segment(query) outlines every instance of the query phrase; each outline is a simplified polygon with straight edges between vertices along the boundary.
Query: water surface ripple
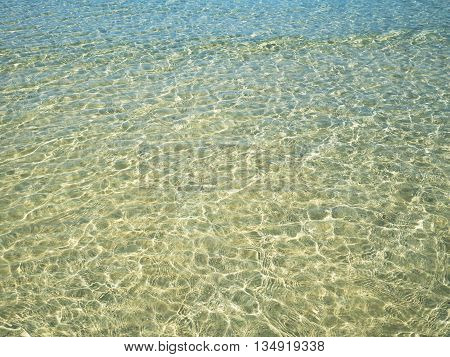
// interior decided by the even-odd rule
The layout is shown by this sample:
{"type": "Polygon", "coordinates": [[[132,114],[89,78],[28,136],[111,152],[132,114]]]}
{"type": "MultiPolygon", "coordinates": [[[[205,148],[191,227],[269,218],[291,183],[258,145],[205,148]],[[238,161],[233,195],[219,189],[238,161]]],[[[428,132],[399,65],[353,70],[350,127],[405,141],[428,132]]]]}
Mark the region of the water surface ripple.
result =
{"type": "Polygon", "coordinates": [[[373,336],[449,336],[449,200],[449,89],[449,3],[445,1],[369,1],[365,0],[289,1],[8,1],[0,0],[0,271],[0,336],[373,336]]]}

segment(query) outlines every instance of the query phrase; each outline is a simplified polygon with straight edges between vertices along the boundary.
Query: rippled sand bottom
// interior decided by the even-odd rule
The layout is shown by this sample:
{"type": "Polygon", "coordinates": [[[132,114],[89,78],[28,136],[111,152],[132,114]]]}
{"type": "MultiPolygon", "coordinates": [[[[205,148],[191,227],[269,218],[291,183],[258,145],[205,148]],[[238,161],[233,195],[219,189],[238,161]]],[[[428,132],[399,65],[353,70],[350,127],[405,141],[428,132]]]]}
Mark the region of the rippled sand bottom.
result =
{"type": "Polygon", "coordinates": [[[310,41],[297,37],[239,43],[225,39],[157,54],[137,46],[95,50],[99,60],[80,60],[76,66],[66,65],[77,52],[51,54],[59,59],[39,67],[47,59],[25,54],[17,67],[26,73],[20,81],[8,81],[1,91],[0,122],[0,336],[299,336],[448,335],[448,163],[445,159],[445,130],[448,117],[448,93],[445,78],[447,40],[436,32],[398,32],[364,37],[357,36],[327,41],[310,41]]]}

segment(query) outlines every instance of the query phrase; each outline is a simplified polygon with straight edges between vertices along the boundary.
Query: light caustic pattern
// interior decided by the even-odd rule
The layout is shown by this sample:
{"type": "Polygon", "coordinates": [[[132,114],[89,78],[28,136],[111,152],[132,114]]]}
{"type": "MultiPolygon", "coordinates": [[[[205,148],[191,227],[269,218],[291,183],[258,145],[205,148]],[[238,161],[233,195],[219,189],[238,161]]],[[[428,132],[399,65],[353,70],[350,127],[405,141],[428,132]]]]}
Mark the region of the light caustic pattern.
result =
{"type": "Polygon", "coordinates": [[[0,336],[309,336],[448,335],[449,284],[448,265],[448,131],[449,9],[446,1],[326,1],[72,1],[0,1],[0,278],[0,336]]]}

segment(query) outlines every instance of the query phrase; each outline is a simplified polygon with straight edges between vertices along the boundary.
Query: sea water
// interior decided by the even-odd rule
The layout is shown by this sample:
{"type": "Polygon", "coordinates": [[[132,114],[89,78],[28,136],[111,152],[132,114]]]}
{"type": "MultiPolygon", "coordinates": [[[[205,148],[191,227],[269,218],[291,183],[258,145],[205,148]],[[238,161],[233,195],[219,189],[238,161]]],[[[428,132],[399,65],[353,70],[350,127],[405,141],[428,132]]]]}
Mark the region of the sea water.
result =
{"type": "Polygon", "coordinates": [[[448,335],[449,164],[449,3],[441,0],[209,1],[0,1],[0,336],[367,336],[448,335]]]}

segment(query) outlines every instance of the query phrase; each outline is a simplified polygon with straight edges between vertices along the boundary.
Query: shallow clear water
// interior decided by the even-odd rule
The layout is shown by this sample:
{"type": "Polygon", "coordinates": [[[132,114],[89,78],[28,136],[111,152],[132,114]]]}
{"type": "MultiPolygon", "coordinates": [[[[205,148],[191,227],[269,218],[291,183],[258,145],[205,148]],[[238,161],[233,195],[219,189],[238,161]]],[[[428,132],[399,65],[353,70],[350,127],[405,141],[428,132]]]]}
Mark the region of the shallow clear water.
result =
{"type": "Polygon", "coordinates": [[[1,1],[0,24],[0,336],[175,335],[179,336],[404,335],[449,335],[448,215],[449,5],[444,1],[141,1],[1,1]]]}

